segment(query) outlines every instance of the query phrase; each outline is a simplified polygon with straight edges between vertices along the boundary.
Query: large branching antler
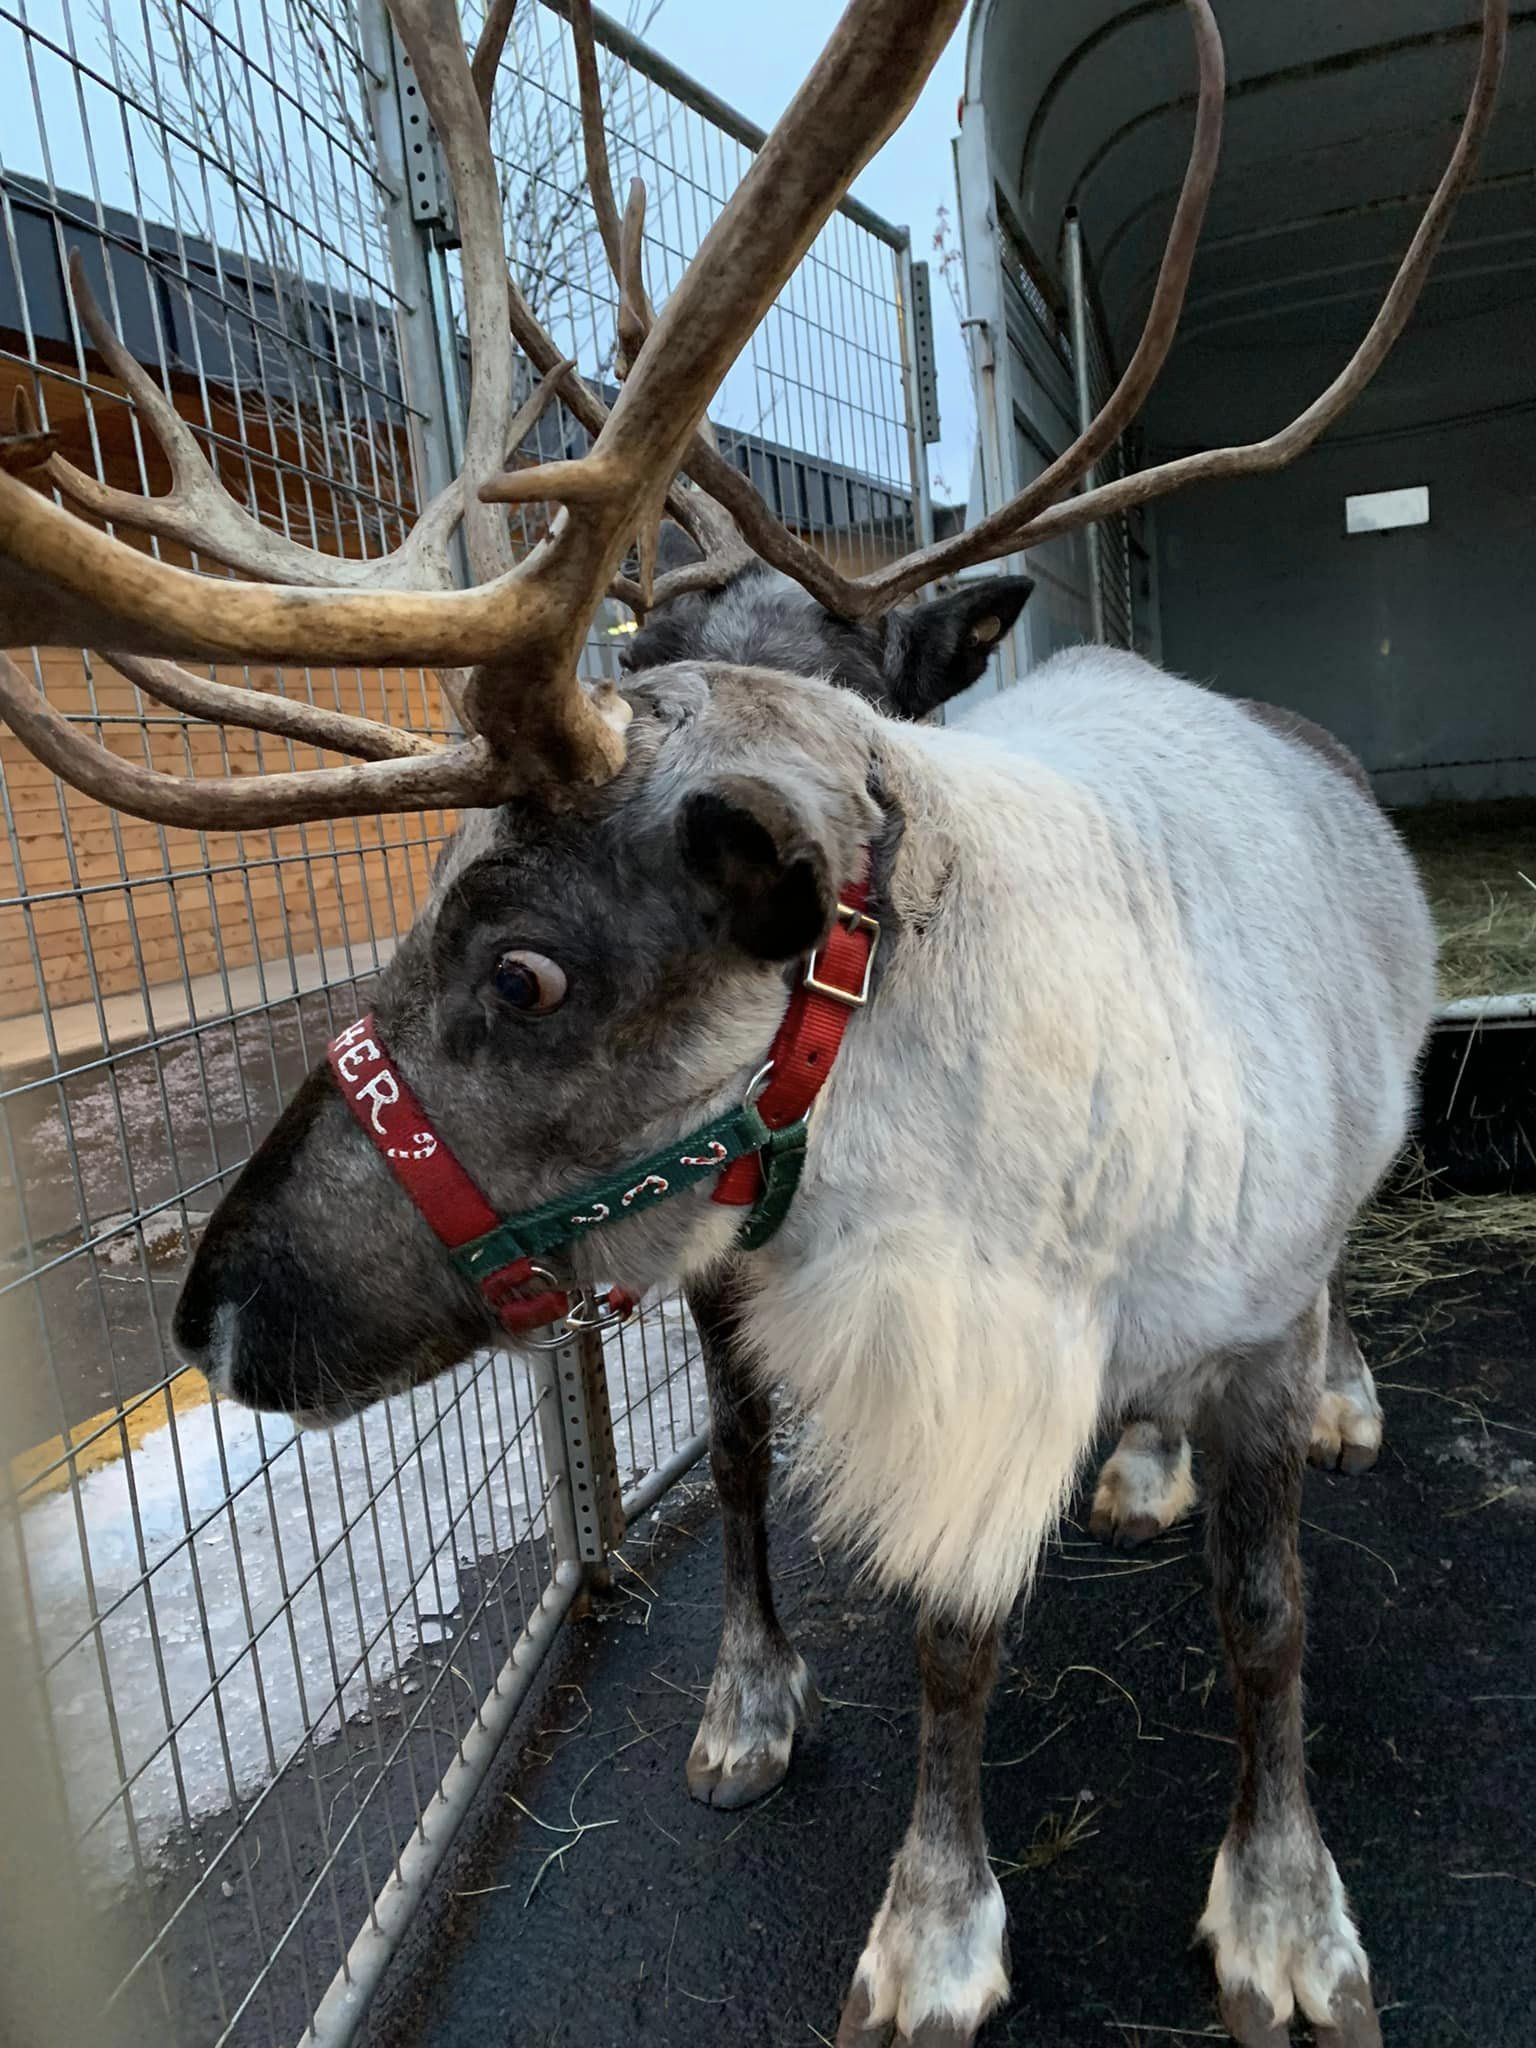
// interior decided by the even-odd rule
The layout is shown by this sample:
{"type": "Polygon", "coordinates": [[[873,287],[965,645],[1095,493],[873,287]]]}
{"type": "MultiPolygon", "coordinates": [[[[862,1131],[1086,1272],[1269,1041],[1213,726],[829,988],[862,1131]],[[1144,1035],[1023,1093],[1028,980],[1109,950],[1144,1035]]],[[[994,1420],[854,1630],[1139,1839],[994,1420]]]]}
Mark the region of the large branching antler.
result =
{"type": "MultiPolygon", "coordinates": [[[[1195,131],[1188,165],[1143,331],[1124,373],[1100,412],[1076,440],[1013,499],[964,532],[911,553],[859,579],[842,576],[818,557],[811,567],[806,547],[777,520],[747,480],[736,476],[727,502],[742,536],[758,556],[792,576],[832,612],[854,620],[879,615],[940,576],[1019,552],[1198,483],[1277,470],[1297,459],[1352,405],[1376,373],[1407,323],[1479,152],[1493,112],[1507,44],[1508,0],[1484,0],[1478,65],[1458,139],[1449,162],[1371,325],[1349,361],[1323,393],[1284,427],[1260,441],[1203,451],[1145,469],[1070,496],[1066,495],[1136,417],[1173,345],[1217,164],[1225,77],[1221,40],[1209,0],[1184,0],[1194,34],[1199,73],[1195,131]]],[[[663,578],[655,601],[718,581],[716,565],[706,559],[663,578]]],[[[689,465],[697,481],[714,491],[715,477],[689,465]]]]}
{"type": "MultiPolygon", "coordinates": [[[[505,473],[512,408],[512,335],[527,307],[508,287],[499,194],[484,112],[496,52],[512,11],[497,8],[473,70],[451,0],[391,0],[391,12],[442,146],[459,222],[472,377],[463,469],[451,510],[462,522],[476,585],[466,590],[439,587],[431,559],[433,531],[452,528],[446,504],[405,576],[396,568],[351,585],[311,552],[264,560],[243,507],[215,515],[219,544],[264,581],[209,580],[126,545],[0,468],[0,643],[50,638],[133,656],[474,667],[462,697],[473,740],[428,758],[402,756],[284,777],[195,786],[122,762],[62,720],[14,663],[0,667],[0,715],[65,778],[126,809],[170,822],[246,823],[500,800],[528,784],[603,780],[622,762],[624,707],[589,696],[576,678],[587,627],[635,534],[652,522],[722,378],[858,170],[907,111],[963,8],[963,0],[852,0],[828,46],[662,312],[648,327],[620,394],[583,461],[505,473]],[[517,564],[500,501],[543,500],[561,507],[547,538],[517,564]]],[[[168,433],[174,501],[97,499],[90,510],[217,553],[188,507],[217,483],[190,433],[151,406],[148,416],[168,433]]],[[[574,391],[574,371],[544,351],[549,393],[574,391]]],[[[55,473],[61,492],[85,501],[90,481],[67,469],[55,473]]],[[[187,701],[208,687],[183,669],[168,679],[187,701]]],[[[710,516],[689,506],[696,527],[710,516]]]]}
{"type": "MultiPolygon", "coordinates": [[[[463,478],[455,478],[423,512],[398,550],[370,559],[342,558],[305,545],[264,524],[232,496],[207,459],[192,430],[154,380],[124,346],[90,290],[80,250],[72,250],[67,260],[71,297],[82,327],[111,374],[124,386],[169,464],[172,487],[162,495],[146,496],[103,483],[54,452],[37,469],[74,506],[97,517],[208,556],[253,578],[334,588],[449,587],[453,580],[447,545],[462,514],[463,478]]],[[[37,423],[26,387],[17,386],[13,402],[18,436],[37,432],[37,423]]]]}
{"type": "Polygon", "coordinates": [[[619,297],[620,396],[608,411],[547,334],[507,268],[487,111],[516,0],[493,0],[472,60],[451,0],[389,0],[446,161],[459,221],[472,372],[463,470],[390,557],[348,563],[272,532],[227,494],[192,431],[114,336],[73,268],[83,327],[160,439],[172,471],[169,494],[146,499],[99,484],[64,460],[24,407],[17,435],[0,440],[0,644],[42,639],[98,648],[147,693],[194,713],[353,754],[354,766],[240,780],[191,782],[126,763],[54,712],[28,675],[0,657],[0,714],[63,778],[121,808],[171,823],[246,824],[501,801],[527,785],[603,780],[622,761],[624,705],[580,686],[576,668],[590,619],[610,588],[639,609],[736,574],[751,554],[787,572],[829,609],[855,620],[881,613],[937,575],[1005,555],[1205,479],[1266,472],[1295,459],[1358,397],[1405,325],[1487,128],[1505,48],[1508,0],[1484,0],[1479,68],[1454,153],[1370,330],[1337,379],[1297,418],[1263,441],[1186,456],[1086,490],[1074,489],[1140,409],[1173,344],[1217,164],[1224,90],[1222,47],[1209,0],[1185,0],[1200,74],[1191,154],[1143,332],[1118,386],[1082,435],[1016,498],[968,531],[860,578],[846,578],[780,522],[712,442],[705,413],[728,368],[863,164],[906,113],[963,8],[963,0],[852,0],[822,56],[659,313],[642,274],[644,192],[637,180],[620,215],[611,184],[589,0],[566,0],[577,52],[589,188],[619,297]],[[470,739],[440,751],[388,726],[199,678],[164,657],[473,667],[461,696],[470,739]],[[538,412],[559,396],[593,439],[583,460],[508,467],[538,412]],[[210,580],[132,548],[31,486],[36,480],[95,517],[209,554],[256,581],[210,580]],[[664,502],[701,543],[705,559],[653,582],[654,531],[664,502]],[[558,508],[546,539],[515,563],[504,505],[535,502],[558,508]],[[541,379],[523,411],[513,415],[514,342],[541,379]],[[476,584],[452,588],[447,543],[461,524],[476,584]],[[639,580],[617,575],[638,536],[639,580]]]}
{"type": "MultiPolygon", "coordinates": [[[[1056,503],[1063,486],[1085,473],[1133,415],[1172,342],[1178,307],[1150,364],[1142,360],[1143,387],[1128,410],[1121,400],[1147,345],[1147,331],[1124,377],[1099,416],[1055,464],[1004,506],[965,532],[904,558],[860,581],[851,602],[855,616],[883,610],[937,576],[1028,548],[1201,482],[1273,472],[1304,454],[1365,390],[1407,324],[1476,160],[1494,110],[1508,36],[1508,0],[1483,0],[1481,38],[1476,73],[1456,145],[1374,319],[1348,362],[1324,391],[1288,424],[1261,440],[1203,451],[1141,470],[1056,503]]],[[[1210,13],[1203,0],[1185,0],[1196,19],[1210,13]]],[[[1148,331],[1160,317],[1155,294],[1148,331]]],[[[1190,238],[1183,267],[1186,278],[1194,242],[1190,238]]],[[[1166,252],[1158,292],[1169,276],[1166,252]]],[[[1180,211],[1190,193],[1187,176],[1180,211]]],[[[1215,36],[1213,21],[1201,33],[1215,36]]]]}

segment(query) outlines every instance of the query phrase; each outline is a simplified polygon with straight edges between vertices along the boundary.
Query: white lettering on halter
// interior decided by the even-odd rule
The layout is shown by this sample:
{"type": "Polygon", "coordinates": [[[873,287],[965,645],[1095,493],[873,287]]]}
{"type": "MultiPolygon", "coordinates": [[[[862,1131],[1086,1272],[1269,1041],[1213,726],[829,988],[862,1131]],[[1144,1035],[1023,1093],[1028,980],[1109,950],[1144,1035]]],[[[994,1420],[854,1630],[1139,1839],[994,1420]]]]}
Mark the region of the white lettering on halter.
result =
{"type": "Polygon", "coordinates": [[[373,1128],[380,1136],[385,1135],[385,1126],[380,1113],[400,1100],[399,1085],[393,1073],[386,1068],[374,1074],[357,1088],[357,1098],[370,1103],[370,1117],[373,1128]]]}
{"type": "Polygon", "coordinates": [[[336,1069],[341,1078],[348,1084],[355,1084],[360,1068],[370,1063],[377,1063],[382,1057],[377,1044],[370,1038],[350,1045],[336,1057],[336,1069]]]}
{"type": "Polygon", "coordinates": [[[337,1048],[349,1046],[362,1034],[366,1031],[370,1020],[365,1017],[355,1021],[335,1037],[334,1044],[337,1048]]]}

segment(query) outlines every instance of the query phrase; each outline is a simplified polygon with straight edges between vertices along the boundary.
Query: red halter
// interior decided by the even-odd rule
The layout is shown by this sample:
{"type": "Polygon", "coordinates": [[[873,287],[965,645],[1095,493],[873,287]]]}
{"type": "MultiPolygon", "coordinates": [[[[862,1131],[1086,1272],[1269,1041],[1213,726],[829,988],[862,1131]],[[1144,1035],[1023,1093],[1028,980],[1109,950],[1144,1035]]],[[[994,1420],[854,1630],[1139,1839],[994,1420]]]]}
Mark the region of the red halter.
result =
{"type": "MultiPolygon", "coordinates": [[[[430,1116],[399,1072],[368,1013],[337,1035],[328,1048],[328,1060],[342,1094],[398,1182],[446,1248],[456,1253],[509,1227],[438,1133],[430,1116]]],[[[784,1132],[801,1123],[828,1078],[850,1016],[867,1002],[880,926],[865,910],[870,890],[867,872],[838,902],[836,923],[825,944],[809,957],[770,1049],[767,1081],[754,1107],[768,1133],[784,1132]]],[[[487,1304],[508,1332],[521,1333],[570,1317],[570,1297],[556,1286],[524,1291],[549,1277],[530,1256],[516,1256],[472,1274],[487,1304]]],[[[743,1234],[758,1244],[778,1225],[794,1192],[803,1138],[781,1188],[765,1181],[762,1152],[747,1151],[724,1167],[711,1198],[719,1204],[773,1211],[754,1237],[750,1218],[743,1234]]],[[[608,1296],[609,1312],[620,1317],[638,1305],[633,1297],[616,1288],[608,1296]]],[[[653,1175],[660,1199],[671,1191],[665,1178],[653,1175]]],[[[574,1210],[584,1205],[578,1195],[567,1205],[574,1210]]]]}

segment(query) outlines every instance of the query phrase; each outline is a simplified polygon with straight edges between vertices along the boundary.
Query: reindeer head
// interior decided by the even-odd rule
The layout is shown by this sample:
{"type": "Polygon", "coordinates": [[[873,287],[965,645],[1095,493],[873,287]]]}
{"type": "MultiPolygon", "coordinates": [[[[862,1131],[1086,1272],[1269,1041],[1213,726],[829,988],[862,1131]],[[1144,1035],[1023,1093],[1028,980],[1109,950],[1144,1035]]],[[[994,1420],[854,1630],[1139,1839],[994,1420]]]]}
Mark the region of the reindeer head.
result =
{"type": "MultiPolygon", "coordinates": [[[[58,716],[34,682],[0,653],[0,715],[62,779],[122,810],[165,823],[226,830],[379,812],[464,808],[472,815],[445,859],[429,907],[385,974],[376,1015],[393,1055],[495,1203],[523,1208],[590,1169],[610,1168],[741,1090],[785,1005],[785,970],[818,941],[874,818],[866,780],[880,721],[856,695],[912,715],[973,681],[1028,592],[1024,579],[995,579],[906,612],[895,608],[936,579],[1025,549],[1200,480],[1277,469],[1310,447],[1369,381],[1404,326],[1488,126],[1506,41],[1508,0],[1485,0],[1478,71],[1453,155],[1368,332],[1330,387],[1278,433],[1074,489],[1132,420],[1171,347],[1219,150],[1225,67],[1210,0],[1185,0],[1200,70],[1191,155],[1141,338],[1100,415],[1011,502],[966,531],[860,577],[846,577],[771,516],[750,482],[718,453],[704,417],[713,392],[857,172],[902,119],[963,9],[963,0],[856,0],[671,296],[653,312],[640,267],[645,192],[636,180],[621,218],[607,168],[590,0],[571,0],[590,193],[619,290],[620,397],[608,412],[555,346],[508,275],[486,109],[514,7],[494,4],[472,58],[451,0],[388,0],[454,188],[472,372],[464,467],[392,556],[357,562],[303,548],[227,496],[189,429],[113,334],[71,266],[83,326],[165,446],[173,489],[147,500],[103,486],[65,461],[25,407],[0,447],[0,642],[92,646],[149,695],[195,715],[312,741],[355,765],[234,780],[167,775],[132,765],[58,716]],[[445,749],[384,724],[204,679],[177,663],[187,659],[441,667],[466,737],[445,749]],[[647,622],[631,648],[632,689],[590,693],[577,679],[579,652],[606,591],[647,622]],[[594,438],[584,460],[507,468],[537,414],[558,396],[594,438]],[[91,519],[196,547],[239,573],[215,584],[124,543],[91,519]],[[555,506],[548,538],[516,562],[502,505],[555,506]],[[693,536],[692,559],[656,567],[665,512],[693,536]],[[514,414],[514,340],[542,379],[514,414]],[[448,542],[460,526],[475,582],[457,589],[448,542]]],[[[177,1317],[181,1342],[246,1399],[328,1414],[448,1365],[493,1332],[323,1072],[307,1082],[211,1222],[177,1317]]],[[[686,1200],[611,1234],[616,1278],[645,1281],[717,1254],[734,1223],[686,1200]]]]}
{"type": "MultiPolygon", "coordinates": [[[[867,786],[878,722],[862,703],[821,683],[761,670],[683,664],[650,671],[629,694],[628,762],[610,784],[554,808],[530,799],[475,816],[443,858],[430,905],[383,975],[373,1010],[378,1036],[445,1141],[501,1214],[522,1213],[594,1183],[742,1101],[785,1007],[786,972],[827,934],[839,891],[884,823],[867,786]]],[[[201,1243],[176,1314],[176,1341],[227,1393],[256,1406],[332,1415],[449,1366],[498,1331],[474,1284],[461,1277],[322,1067],[311,1076],[217,1211],[201,1243]]],[[[707,1185],[613,1223],[582,1242],[577,1279],[616,1281],[635,1293],[721,1255],[742,1215],[710,1204],[707,1185]]]]}
{"type": "MultiPolygon", "coordinates": [[[[947,595],[854,622],[834,612],[789,576],[756,560],[731,575],[720,588],[685,591],[655,606],[620,658],[630,674],[680,660],[724,661],[826,679],[905,719],[929,715],[978,680],[1018,617],[1034,585],[1026,576],[993,576],[970,581],[947,595]]],[[[669,524],[662,531],[657,563],[668,574],[703,560],[704,553],[679,527],[669,524]]]]}

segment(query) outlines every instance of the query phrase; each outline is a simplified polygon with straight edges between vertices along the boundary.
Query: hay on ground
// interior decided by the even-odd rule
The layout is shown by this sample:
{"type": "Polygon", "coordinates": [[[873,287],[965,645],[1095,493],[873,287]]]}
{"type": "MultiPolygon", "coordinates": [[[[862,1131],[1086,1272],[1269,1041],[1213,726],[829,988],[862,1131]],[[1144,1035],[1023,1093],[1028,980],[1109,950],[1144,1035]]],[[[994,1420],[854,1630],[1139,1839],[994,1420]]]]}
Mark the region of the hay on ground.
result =
{"type": "Polygon", "coordinates": [[[1475,804],[1431,805],[1398,813],[1395,819],[1418,865],[1440,939],[1439,986],[1443,999],[1536,991],[1536,800],[1511,799],[1475,804]]]}
{"type": "Polygon", "coordinates": [[[1354,1308],[1370,1310],[1403,1300],[1436,1283],[1486,1271],[1506,1272],[1512,1267],[1536,1272],[1536,1195],[1436,1195],[1430,1177],[1420,1168],[1409,1172],[1362,1211],[1351,1237],[1348,1258],[1349,1295],[1354,1308]]]}

